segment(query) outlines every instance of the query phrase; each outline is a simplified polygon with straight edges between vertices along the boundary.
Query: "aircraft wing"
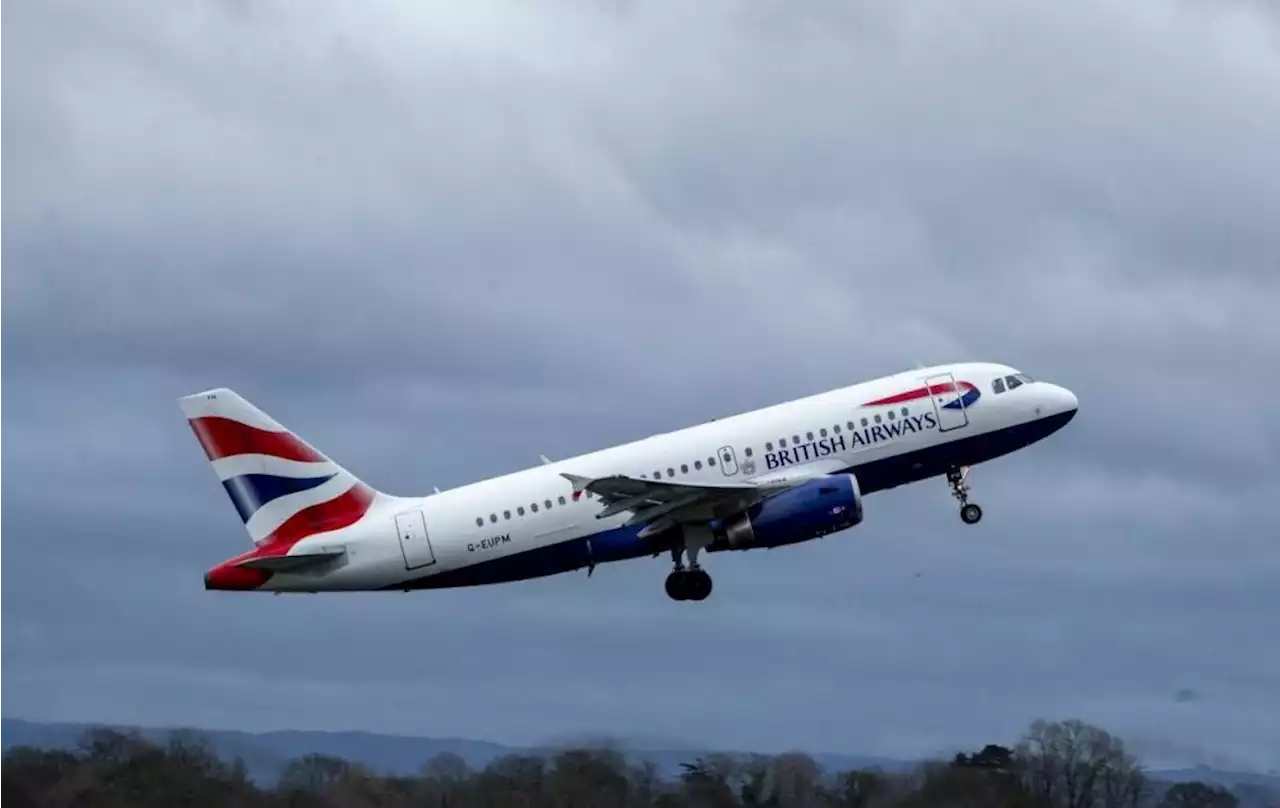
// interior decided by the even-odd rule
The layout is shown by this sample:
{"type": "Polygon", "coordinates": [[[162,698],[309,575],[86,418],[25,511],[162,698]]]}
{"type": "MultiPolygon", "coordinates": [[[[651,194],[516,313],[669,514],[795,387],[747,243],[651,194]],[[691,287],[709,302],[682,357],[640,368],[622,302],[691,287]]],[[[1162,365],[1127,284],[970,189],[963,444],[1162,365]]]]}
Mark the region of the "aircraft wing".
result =
{"type": "Polygon", "coordinates": [[[645,524],[639,536],[644,537],[662,532],[681,523],[702,523],[739,512],[763,500],[801,484],[837,471],[836,463],[829,461],[793,467],[784,472],[744,481],[716,484],[653,480],[623,475],[616,475],[594,478],[566,473],[561,474],[572,483],[575,496],[585,491],[600,497],[605,506],[596,516],[599,520],[627,512],[632,514],[626,525],[645,524]]]}

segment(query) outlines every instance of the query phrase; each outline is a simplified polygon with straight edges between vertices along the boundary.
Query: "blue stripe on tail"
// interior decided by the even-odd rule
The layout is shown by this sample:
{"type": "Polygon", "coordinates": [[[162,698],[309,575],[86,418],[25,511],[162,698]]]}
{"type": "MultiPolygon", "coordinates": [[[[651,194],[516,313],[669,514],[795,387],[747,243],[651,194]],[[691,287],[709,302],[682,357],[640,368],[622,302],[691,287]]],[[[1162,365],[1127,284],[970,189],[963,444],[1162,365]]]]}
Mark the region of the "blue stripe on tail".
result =
{"type": "Polygon", "coordinates": [[[225,480],[223,485],[243,521],[247,522],[254,513],[264,505],[280,497],[318,487],[333,478],[336,474],[330,474],[322,477],[298,478],[286,477],[268,474],[246,474],[225,480]]]}

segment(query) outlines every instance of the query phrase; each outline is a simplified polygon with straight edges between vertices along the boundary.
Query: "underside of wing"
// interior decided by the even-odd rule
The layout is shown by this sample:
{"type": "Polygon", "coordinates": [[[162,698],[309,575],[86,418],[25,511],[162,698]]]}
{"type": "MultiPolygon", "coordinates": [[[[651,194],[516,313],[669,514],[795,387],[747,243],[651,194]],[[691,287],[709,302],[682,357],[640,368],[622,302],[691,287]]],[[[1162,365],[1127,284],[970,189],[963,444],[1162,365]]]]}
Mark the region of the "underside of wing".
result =
{"type": "Polygon", "coordinates": [[[282,555],[273,556],[269,555],[250,558],[236,565],[237,566],[274,572],[296,572],[328,563],[336,560],[345,555],[345,551],[339,550],[304,554],[282,555]]]}
{"type": "Polygon", "coordinates": [[[779,469],[741,482],[699,483],[653,480],[625,475],[612,475],[594,478],[567,473],[561,473],[572,484],[575,498],[585,491],[599,497],[605,505],[596,517],[602,519],[628,512],[632,514],[626,524],[645,524],[641,537],[665,531],[681,523],[704,523],[740,512],[768,498],[797,486],[842,471],[843,461],[832,458],[779,469]]]}
{"type": "Polygon", "coordinates": [[[643,537],[662,532],[682,522],[706,522],[747,508],[780,489],[768,484],[760,485],[749,483],[723,484],[696,484],[660,481],[621,475],[591,478],[565,473],[564,477],[572,483],[575,497],[583,491],[598,496],[605,506],[596,516],[602,519],[629,512],[633,514],[625,524],[644,524],[643,537]]]}

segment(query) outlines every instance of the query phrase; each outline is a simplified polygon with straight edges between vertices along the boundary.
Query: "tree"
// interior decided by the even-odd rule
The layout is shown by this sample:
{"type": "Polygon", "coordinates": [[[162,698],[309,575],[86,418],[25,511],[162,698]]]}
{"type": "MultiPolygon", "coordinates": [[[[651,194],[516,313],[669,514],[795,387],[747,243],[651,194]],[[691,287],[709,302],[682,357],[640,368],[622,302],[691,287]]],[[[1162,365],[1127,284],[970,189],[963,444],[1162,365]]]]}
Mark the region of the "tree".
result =
{"type": "Polygon", "coordinates": [[[551,761],[551,790],[556,808],[626,808],[631,784],[626,773],[626,764],[624,756],[613,750],[565,750],[554,755],[551,761]]]}
{"type": "MultiPolygon", "coordinates": [[[[664,778],[653,762],[631,763],[616,749],[569,748],[549,755],[513,754],[494,760],[481,771],[472,771],[457,755],[440,755],[423,764],[417,776],[385,776],[357,763],[326,755],[309,755],[288,762],[275,789],[256,787],[239,760],[227,762],[197,733],[177,732],[157,744],[134,735],[98,729],[85,735],[76,749],[56,752],[13,747],[3,755],[3,794],[11,808],[211,808],[232,805],[242,808],[1238,808],[1245,798],[1204,782],[1175,784],[1154,800],[1142,770],[1119,741],[1102,730],[1077,721],[1034,723],[1015,748],[992,744],[923,765],[906,774],[851,770],[826,777],[815,760],[806,754],[734,756],[713,753],[682,765],[677,778],[664,778]]],[[[1277,804],[1260,791],[1248,805],[1277,804]]]]}
{"type": "Polygon", "coordinates": [[[717,767],[716,761],[698,757],[693,763],[682,763],[681,768],[685,771],[680,775],[684,794],[688,804],[702,808],[736,808],[737,799],[722,765],[717,767]]]}
{"type": "Polygon", "coordinates": [[[1159,804],[1160,808],[1237,808],[1240,800],[1229,791],[1222,787],[1197,781],[1176,784],[1166,791],[1159,804]]]}
{"type": "Polygon", "coordinates": [[[1126,752],[1121,741],[1104,730],[1077,720],[1054,722],[1039,720],[1032,724],[1017,747],[1016,754],[1024,785],[1045,804],[1054,808],[1131,808],[1140,802],[1144,778],[1136,760],[1126,752]]]}
{"type": "Polygon", "coordinates": [[[293,792],[314,795],[323,795],[339,782],[351,766],[347,761],[336,757],[318,754],[310,754],[291,761],[286,765],[281,775],[279,783],[280,790],[286,793],[293,792]]]}
{"type": "Polygon", "coordinates": [[[877,801],[888,795],[890,788],[889,779],[881,772],[869,770],[860,770],[843,773],[838,778],[838,786],[832,802],[842,808],[870,808],[877,801]]]}

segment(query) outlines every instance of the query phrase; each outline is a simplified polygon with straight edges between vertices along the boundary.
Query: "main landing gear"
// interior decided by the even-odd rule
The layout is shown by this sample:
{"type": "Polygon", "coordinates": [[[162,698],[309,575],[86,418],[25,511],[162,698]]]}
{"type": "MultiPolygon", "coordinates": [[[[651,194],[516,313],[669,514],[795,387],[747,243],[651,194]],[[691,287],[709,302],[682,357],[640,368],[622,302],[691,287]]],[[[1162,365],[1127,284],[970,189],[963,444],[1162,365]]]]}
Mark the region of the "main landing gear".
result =
{"type": "Polygon", "coordinates": [[[694,546],[688,549],[690,561],[688,569],[683,565],[682,556],[686,549],[678,546],[671,550],[675,569],[666,577],[665,590],[669,597],[678,601],[703,601],[711,594],[713,586],[711,576],[696,563],[698,548],[694,546]]]}
{"type": "Polygon", "coordinates": [[[982,519],[982,509],[977,504],[968,502],[969,486],[966,480],[971,467],[965,466],[957,468],[953,468],[947,472],[947,479],[952,494],[960,503],[960,518],[967,524],[975,524],[982,519]]]}

